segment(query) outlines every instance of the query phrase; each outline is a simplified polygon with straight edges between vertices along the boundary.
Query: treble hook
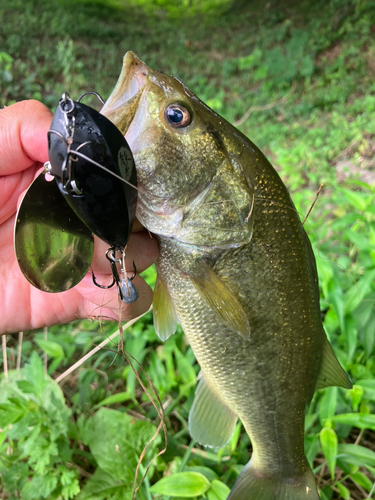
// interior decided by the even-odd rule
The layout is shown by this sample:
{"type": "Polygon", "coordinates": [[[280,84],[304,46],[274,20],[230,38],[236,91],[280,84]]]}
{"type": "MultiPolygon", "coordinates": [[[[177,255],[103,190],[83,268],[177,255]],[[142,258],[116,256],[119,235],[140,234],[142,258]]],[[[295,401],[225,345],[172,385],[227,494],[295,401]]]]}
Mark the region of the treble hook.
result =
{"type": "Polygon", "coordinates": [[[93,271],[91,271],[92,273],[92,279],[94,284],[98,287],[104,289],[108,289],[114,286],[115,282],[115,279],[113,275],[113,280],[111,284],[107,286],[102,285],[97,282],[95,275],[93,271]]]}
{"type": "Polygon", "coordinates": [[[106,286],[102,285],[97,282],[94,272],[92,270],[92,278],[95,285],[103,289],[108,289],[112,287],[116,284],[121,300],[127,303],[131,303],[138,299],[139,294],[132,282],[135,277],[137,272],[134,260],[133,263],[133,276],[129,277],[125,276],[125,277],[121,279],[117,269],[116,263],[120,263],[123,261],[120,259],[116,259],[115,254],[116,249],[112,247],[107,250],[106,255],[107,261],[108,259],[110,263],[113,280],[111,284],[106,286]]]}
{"type": "Polygon", "coordinates": [[[134,273],[132,277],[128,278],[129,280],[133,281],[133,280],[135,277],[137,273],[136,266],[135,267],[135,263],[133,260],[133,271],[134,273]]]}

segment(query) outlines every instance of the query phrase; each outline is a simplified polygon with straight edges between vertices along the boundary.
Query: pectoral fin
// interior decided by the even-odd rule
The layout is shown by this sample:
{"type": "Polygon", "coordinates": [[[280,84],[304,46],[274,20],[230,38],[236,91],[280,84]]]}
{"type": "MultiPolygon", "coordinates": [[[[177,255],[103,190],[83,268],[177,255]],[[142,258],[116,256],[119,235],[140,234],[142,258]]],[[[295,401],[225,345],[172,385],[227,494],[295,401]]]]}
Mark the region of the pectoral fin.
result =
{"type": "Polygon", "coordinates": [[[189,277],[200,295],[210,308],[216,312],[226,324],[232,328],[246,340],[250,338],[250,326],[245,312],[235,296],[229,288],[214,272],[209,265],[202,261],[193,276],[189,277]]]}
{"type": "Polygon", "coordinates": [[[237,420],[237,416],[219,397],[202,375],[197,387],[193,404],[189,416],[189,431],[194,440],[204,446],[215,447],[221,448],[227,444],[233,433],[237,420]]]}
{"type": "Polygon", "coordinates": [[[158,275],[156,282],[153,300],[153,319],[155,331],[161,340],[164,341],[176,332],[177,324],[177,316],[171,297],[165,284],[158,275]]]}
{"type": "Polygon", "coordinates": [[[326,387],[333,386],[340,386],[348,389],[352,388],[352,384],[350,381],[348,376],[339,363],[328,340],[324,334],[323,355],[321,369],[317,381],[316,386],[316,390],[322,389],[326,387]]]}

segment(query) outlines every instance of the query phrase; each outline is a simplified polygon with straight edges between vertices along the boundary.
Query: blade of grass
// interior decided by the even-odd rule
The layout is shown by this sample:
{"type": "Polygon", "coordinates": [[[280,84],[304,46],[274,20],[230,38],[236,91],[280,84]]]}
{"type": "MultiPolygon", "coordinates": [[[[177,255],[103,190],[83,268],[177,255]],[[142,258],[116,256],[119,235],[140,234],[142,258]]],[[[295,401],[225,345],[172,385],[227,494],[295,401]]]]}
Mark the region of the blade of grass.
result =
{"type": "Polygon", "coordinates": [[[3,335],[2,339],[3,353],[3,359],[4,373],[4,377],[7,382],[8,380],[8,370],[7,357],[6,346],[7,338],[6,340],[6,335],[3,335]]]}
{"type": "MultiPolygon", "coordinates": [[[[91,357],[119,335],[121,330],[118,330],[98,345],[69,368],[55,379],[56,382],[59,383],[75,370],[81,366],[85,361],[91,357]]],[[[152,305],[148,311],[137,317],[131,320],[124,325],[123,330],[125,330],[135,323],[139,319],[149,312],[152,308],[152,305]]]]}

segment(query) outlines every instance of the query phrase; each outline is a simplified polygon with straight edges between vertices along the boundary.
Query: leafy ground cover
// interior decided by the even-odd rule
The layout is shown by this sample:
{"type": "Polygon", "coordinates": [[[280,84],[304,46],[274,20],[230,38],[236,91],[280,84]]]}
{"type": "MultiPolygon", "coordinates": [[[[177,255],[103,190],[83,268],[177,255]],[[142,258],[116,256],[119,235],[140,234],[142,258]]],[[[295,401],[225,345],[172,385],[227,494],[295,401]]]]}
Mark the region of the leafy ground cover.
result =
{"type": "MultiPolygon", "coordinates": [[[[120,71],[124,51],[133,50],[151,66],[179,77],[201,98],[250,137],[267,154],[287,184],[303,220],[322,182],[323,190],[305,225],[314,246],[320,279],[322,312],[325,328],[338,357],[356,385],[349,392],[333,387],[317,393],[306,415],[306,454],[315,472],[323,500],[374,498],[375,456],[375,305],[375,8],[370,0],[337,0],[309,2],[250,2],[208,1],[139,0],[86,1],[0,0],[0,106],[25,98],[37,98],[53,108],[64,90],[74,97],[91,88],[108,97],[120,71]]],[[[132,369],[117,352],[115,339],[58,384],[53,380],[117,329],[117,325],[83,321],[52,328],[47,332],[26,332],[21,343],[17,336],[7,338],[8,381],[3,374],[0,391],[0,490],[2,499],[131,499],[138,458],[158,426],[157,412],[137,382],[132,369]]],[[[251,453],[250,441],[239,423],[230,443],[222,450],[205,450],[192,442],[187,429],[188,412],[194,396],[198,366],[181,330],[162,345],[155,334],[150,313],[124,332],[125,349],[140,362],[155,386],[164,407],[169,440],[168,449],[152,463],[137,496],[142,499],[178,497],[224,499],[251,453]]],[[[164,447],[161,435],[151,442],[139,471],[138,484],[148,462],[164,447]]],[[[139,371],[143,383],[149,388],[147,377],[139,371]]],[[[155,280],[154,270],[148,271],[148,280],[155,280]]]]}

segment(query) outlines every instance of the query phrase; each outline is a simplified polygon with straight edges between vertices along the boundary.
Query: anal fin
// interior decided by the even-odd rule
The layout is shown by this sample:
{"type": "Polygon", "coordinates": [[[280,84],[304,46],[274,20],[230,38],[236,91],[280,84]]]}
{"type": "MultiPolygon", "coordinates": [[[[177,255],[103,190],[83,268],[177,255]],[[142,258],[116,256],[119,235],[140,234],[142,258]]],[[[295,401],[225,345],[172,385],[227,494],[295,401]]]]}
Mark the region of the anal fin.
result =
{"type": "Polygon", "coordinates": [[[158,275],[157,278],[154,292],[153,303],[153,321],[155,330],[160,339],[164,341],[176,332],[177,324],[177,316],[171,297],[165,284],[158,275]]]}
{"type": "Polygon", "coordinates": [[[220,398],[214,390],[208,383],[202,375],[196,390],[195,397],[189,416],[189,430],[191,435],[195,441],[204,446],[220,448],[226,445],[229,441],[234,431],[237,420],[237,416],[220,398]]]}
{"type": "Polygon", "coordinates": [[[328,340],[324,333],[323,354],[321,367],[315,389],[317,390],[332,386],[340,386],[348,389],[352,388],[352,384],[348,376],[338,361],[328,340]]]}
{"type": "Polygon", "coordinates": [[[198,293],[207,304],[213,310],[220,316],[223,321],[246,340],[250,338],[250,326],[245,312],[235,296],[229,288],[216,274],[210,266],[203,261],[201,261],[194,274],[190,278],[198,293]]]}

